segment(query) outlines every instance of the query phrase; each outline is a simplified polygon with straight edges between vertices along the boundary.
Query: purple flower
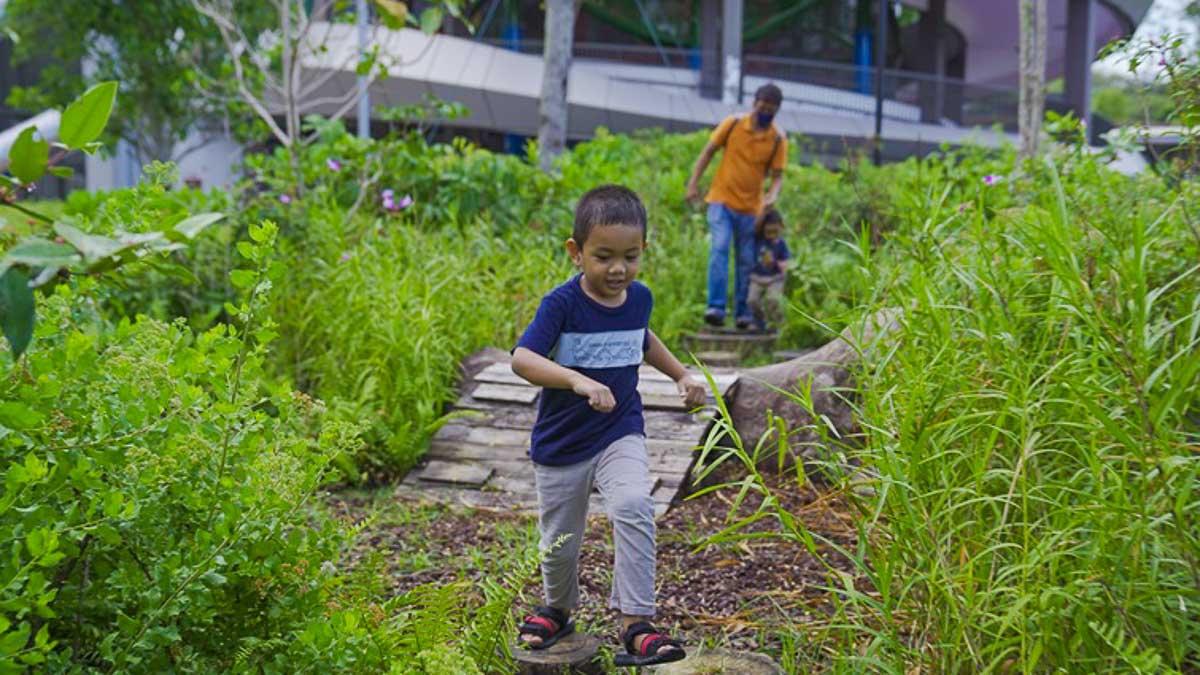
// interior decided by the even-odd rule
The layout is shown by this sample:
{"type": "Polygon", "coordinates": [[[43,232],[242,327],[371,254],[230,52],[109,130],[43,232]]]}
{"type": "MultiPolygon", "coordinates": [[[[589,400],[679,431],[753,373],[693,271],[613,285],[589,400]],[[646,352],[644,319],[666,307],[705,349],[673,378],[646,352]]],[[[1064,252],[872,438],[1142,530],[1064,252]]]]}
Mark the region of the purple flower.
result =
{"type": "Polygon", "coordinates": [[[1158,63],[1159,66],[1164,66],[1164,68],[1167,64],[1167,60],[1166,62],[1165,56],[1161,57],[1158,63]]]}
{"type": "Polygon", "coordinates": [[[344,263],[349,261],[353,256],[348,252],[344,252],[338,259],[339,263],[344,263]]]}
{"type": "Polygon", "coordinates": [[[414,201],[411,195],[406,195],[398,201],[395,198],[395,191],[391,189],[386,189],[381,192],[383,209],[394,212],[405,209],[412,205],[414,201]]]}
{"type": "Polygon", "coordinates": [[[338,172],[341,168],[341,163],[336,159],[330,158],[326,160],[326,165],[329,170],[333,172],[338,172]]]}
{"type": "Polygon", "coordinates": [[[988,174],[982,178],[985,185],[991,186],[1002,180],[1003,177],[991,174],[988,174]]]}
{"type": "Polygon", "coordinates": [[[966,208],[966,204],[964,203],[965,204],[960,204],[958,207],[958,212],[961,213],[965,212],[966,208]]]}
{"type": "Polygon", "coordinates": [[[287,194],[281,194],[278,198],[281,203],[286,204],[291,204],[292,200],[291,196],[287,194]]]}

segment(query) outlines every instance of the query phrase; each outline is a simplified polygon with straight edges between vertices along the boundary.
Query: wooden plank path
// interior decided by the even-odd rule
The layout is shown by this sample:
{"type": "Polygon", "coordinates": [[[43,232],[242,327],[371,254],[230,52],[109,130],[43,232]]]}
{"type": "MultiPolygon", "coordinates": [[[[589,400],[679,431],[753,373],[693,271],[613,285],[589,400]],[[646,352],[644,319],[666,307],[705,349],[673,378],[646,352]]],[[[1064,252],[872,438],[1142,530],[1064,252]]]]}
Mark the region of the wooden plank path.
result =
{"type": "MultiPolygon", "coordinates": [[[[420,499],[468,506],[533,512],[536,508],[533,467],[527,455],[540,390],[515,374],[507,360],[490,364],[465,383],[448,420],[435,435],[423,463],[408,474],[397,489],[399,498],[420,499]]],[[[645,364],[639,370],[639,390],[643,403],[648,453],[655,486],[652,493],[657,517],[663,515],[682,492],[698,446],[702,442],[710,421],[709,413],[690,414],[682,403],[672,380],[645,364]]],[[[739,376],[733,369],[711,369],[718,389],[724,397],[739,376]]],[[[599,493],[592,494],[590,512],[602,513],[604,509],[599,493]]],[[[702,373],[692,372],[704,382],[702,373]]],[[[715,402],[710,391],[709,403],[715,402]]]]}

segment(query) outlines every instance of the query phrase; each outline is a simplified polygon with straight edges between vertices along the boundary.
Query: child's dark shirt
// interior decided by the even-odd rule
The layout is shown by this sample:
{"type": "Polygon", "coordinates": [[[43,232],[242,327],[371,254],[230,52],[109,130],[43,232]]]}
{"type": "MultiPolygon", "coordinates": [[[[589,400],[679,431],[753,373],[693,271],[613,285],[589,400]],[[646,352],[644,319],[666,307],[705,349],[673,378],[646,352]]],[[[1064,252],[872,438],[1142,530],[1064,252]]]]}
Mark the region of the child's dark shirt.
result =
{"type": "Polygon", "coordinates": [[[760,277],[774,277],[782,272],[778,262],[790,259],[790,252],[784,240],[780,238],[773,241],[760,237],[755,237],[756,262],[751,271],[752,275],[760,277]]]}
{"type": "Polygon", "coordinates": [[[642,402],[637,390],[638,370],[649,343],[648,325],[653,301],[650,289],[636,281],[629,286],[625,302],[620,307],[607,307],[588,297],[582,288],[579,274],[544,296],[535,318],[516,344],[610,387],[616,407],[608,414],[594,410],[586,399],[570,390],[543,388],[538,407],[538,415],[532,434],[530,456],[534,462],[545,465],[568,465],[587,460],[621,437],[644,433],[642,402]]]}

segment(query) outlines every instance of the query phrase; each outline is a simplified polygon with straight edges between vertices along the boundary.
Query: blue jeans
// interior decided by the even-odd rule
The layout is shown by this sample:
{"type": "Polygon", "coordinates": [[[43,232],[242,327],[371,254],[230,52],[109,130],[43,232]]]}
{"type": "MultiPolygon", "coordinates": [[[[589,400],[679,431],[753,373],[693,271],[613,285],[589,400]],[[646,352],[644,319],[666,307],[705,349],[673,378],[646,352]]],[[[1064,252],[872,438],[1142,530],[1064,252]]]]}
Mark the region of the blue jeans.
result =
{"type": "Polygon", "coordinates": [[[724,317],[727,304],[729,256],[731,242],[735,250],[735,316],[739,318],[750,316],[747,300],[748,296],[750,271],[754,263],[754,230],[756,215],[752,213],[742,213],[732,210],[720,203],[708,204],[707,217],[711,234],[711,247],[708,274],[708,308],[719,310],[724,317]]]}

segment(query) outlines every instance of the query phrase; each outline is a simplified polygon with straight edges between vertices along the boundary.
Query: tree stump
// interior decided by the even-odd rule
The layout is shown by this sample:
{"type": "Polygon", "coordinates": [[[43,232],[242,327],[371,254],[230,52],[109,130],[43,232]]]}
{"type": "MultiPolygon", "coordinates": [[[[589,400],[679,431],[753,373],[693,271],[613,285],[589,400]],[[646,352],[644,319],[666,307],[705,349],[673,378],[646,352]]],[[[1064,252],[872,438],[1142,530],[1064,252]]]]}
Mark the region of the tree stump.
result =
{"type": "MultiPolygon", "coordinates": [[[[788,429],[797,429],[811,425],[814,419],[806,410],[782,392],[795,392],[798,382],[806,380],[811,383],[811,398],[814,411],[825,418],[833,428],[832,435],[844,438],[854,433],[855,426],[852,409],[845,397],[854,367],[859,364],[864,353],[869,353],[879,341],[899,327],[899,310],[884,309],[866,318],[862,323],[848,327],[835,339],[818,349],[791,360],[744,371],[727,396],[734,426],[747,449],[752,449],[767,430],[767,411],[783,419],[788,429]]],[[[791,437],[792,446],[802,448],[794,453],[793,460],[813,460],[818,452],[819,434],[807,429],[791,437]]],[[[773,454],[767,463],[774,466],[776,458],[773,454]]]]}
{"type": "Polygon", "coordinates": [[[510,647],[511,653],[518,666],[518,672],[522,675],[553,675],[566,674],[599,675],[603,673],[603,668],[595,659],[601,641],[594,636],[583,633],[576,632],[544,650],[525,649],[514,642],[510,647]]]}

